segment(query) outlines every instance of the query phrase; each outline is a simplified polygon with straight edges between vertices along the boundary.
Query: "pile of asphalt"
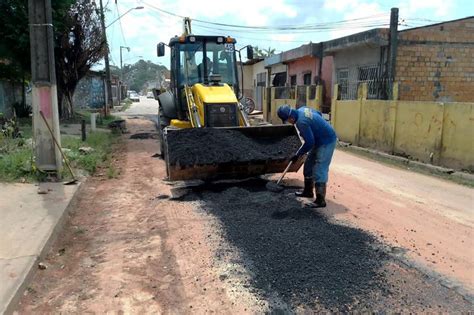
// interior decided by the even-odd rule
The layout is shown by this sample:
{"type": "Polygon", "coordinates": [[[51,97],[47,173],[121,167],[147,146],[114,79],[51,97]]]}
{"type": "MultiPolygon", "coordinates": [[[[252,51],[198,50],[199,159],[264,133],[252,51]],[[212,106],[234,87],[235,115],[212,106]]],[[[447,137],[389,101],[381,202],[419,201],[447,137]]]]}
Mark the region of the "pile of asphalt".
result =
{"type": "Polygon", "coordinates": [[[209,128],[192,128],[171,132],[167,135],[168,151],[168,158],[170,165],[190,166],[195,165],[210,165],[217,164],[268,161],[281,161],[288,160],[298,149],[301,145],[301,141],[297,135],[288,136],[280,138],[251,138],[236,130],[228,130],[209,128]]]}
{"type": "Polygon", "coordinates": [[[158,139],[158,135],[155,133],[144,132],[142,133],[136,133],[131,135],[130,138],[131,139],[158,139]]]}
{"type": "Polygon", "coordinates": [[[344,310],[357,309],[362,310],[372,309],[374,289],[378,296],[388,294],[389,290],[384,285],[384,276],[380,270],[386,257],[385,253],[373,247],[375,241],[372,236],[358,229],[332,223],[313,209],[304,208],[296,201],[292,192],[274,193],[266,191],[264,180],[254,180],[241,183],[237,188],[230,184],[210,184],[193,188],[192,192],[185,196],[183,200],[200,201],[203,209],[217,218],[222,226],[224,240],[240,250],[245,261],[241,262],[254,275],[249,281],[249,285],[254,293],[267,299],[276,295],[293,310],[302,305],[312,307],[316,305],[327,310],[344,310]]]}

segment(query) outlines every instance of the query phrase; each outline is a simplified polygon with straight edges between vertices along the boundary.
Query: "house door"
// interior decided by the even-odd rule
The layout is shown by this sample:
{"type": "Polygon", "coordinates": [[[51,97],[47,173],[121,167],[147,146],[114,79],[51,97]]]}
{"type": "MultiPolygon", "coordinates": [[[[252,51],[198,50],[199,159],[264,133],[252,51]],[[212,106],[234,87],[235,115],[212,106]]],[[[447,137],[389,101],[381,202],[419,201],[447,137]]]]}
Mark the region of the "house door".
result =
{"type": "Polygon", "coordinates": [[[263,102],[265,90],[266,82],[266,72],[262,72],[257,74],[256,79],[255,93],[254,97],[255,103],[255,109],[260,111],[263,110],[263,102]]]}

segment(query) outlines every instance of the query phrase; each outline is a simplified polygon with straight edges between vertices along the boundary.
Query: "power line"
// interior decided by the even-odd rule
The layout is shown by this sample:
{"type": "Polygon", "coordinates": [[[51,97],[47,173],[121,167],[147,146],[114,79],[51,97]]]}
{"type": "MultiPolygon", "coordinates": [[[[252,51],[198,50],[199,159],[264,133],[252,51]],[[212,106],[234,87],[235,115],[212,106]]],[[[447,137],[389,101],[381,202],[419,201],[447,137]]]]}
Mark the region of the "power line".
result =
{"type": "MultiPolygon", "coordinates": [[[[193,22],[230,28],[259,31],[292,31],[301,30],[305,31],[318,30],[326,30],[340,28],[343,26],[350,28],[359,27],[365,27],[366,24],[372,22],[370,26],[379,20],[370,21],[370,19],[379,18],[388,15],[384,13],[382,14],[377,14],[370,16],[353,19],[321,23],[304,24],[296,25],[267,26],[248,26],[213,22],[192,18],[193,22]]],[[[182,19],[184,16],[162,9],[148,3],[144,2],[142,3],[159,12],[178,18],[182,19]]]]}
{"type": "MultiPolygon", "coordinates": [[[[120,17],[118,21],[119,22],[122,38],[125,46],[128,46],[124,35],[123,27],[121,21],[120,17]]],[[[116,7],[117,15],[120,16],[120,13],[117,2],[116,5],[116,7]]]]}
{"type": "Polygon", "coordinates": [[[249,34],[247,33],[258,34],[299,34],[319,32],[323,32],[335,30],[347,30],[363,28],[373,28],[380,27],[389,26],[389,23],[385,21],[375,21],[371,23],[346,25],[342,27],[324,27],[316,29],[308,29],[281,31],[272,31],[268,30],[255,32],[257,31],[222,28],[218,28],[197,24],[193,25],[199,27],[206,29],[227,32],[232,31],[230,32],[244,33],[249,34]]]}
{"type": "MultiPolygon", "coordinates": [[[[275,39],[261,38],[250,37],[242,36],[238,35],[240,36],[234,36],[232,37],[236,37],[239,39],[245,39],[249,40],[260,41],[275,42],[275,39]]],[[[307,43],[310,41],[306,40],[292,40],[278,39],[279,42],[298,43],[307,43]]],[[[211,34],[208,35],[213,35],[218,36],[223,35],[216,32],[214,32],[211,34]]],[[[201,26],[196,26],[199,28],[204,28],[201,26]]]]}

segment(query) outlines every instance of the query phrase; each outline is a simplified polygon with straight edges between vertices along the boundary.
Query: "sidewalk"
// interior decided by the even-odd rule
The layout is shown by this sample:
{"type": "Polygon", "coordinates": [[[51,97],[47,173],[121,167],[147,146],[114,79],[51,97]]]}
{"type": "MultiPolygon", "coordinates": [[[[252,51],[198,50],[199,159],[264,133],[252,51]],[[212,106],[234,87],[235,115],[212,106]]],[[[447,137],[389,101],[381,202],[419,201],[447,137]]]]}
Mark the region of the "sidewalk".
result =
{"type": "Polygon", "coordinates": [[[39,259],[46,253],[50,244],[60,229],[68,207],[79,188],[80,184],[67,186],[60,183],[47,183],[41,184],[41,190],[48,192],[44,194],[38,194],[39,186],[32,184],[0,183],[0,284],[0,314],[11,313],[32,276],[38,268],[39,259]]]}

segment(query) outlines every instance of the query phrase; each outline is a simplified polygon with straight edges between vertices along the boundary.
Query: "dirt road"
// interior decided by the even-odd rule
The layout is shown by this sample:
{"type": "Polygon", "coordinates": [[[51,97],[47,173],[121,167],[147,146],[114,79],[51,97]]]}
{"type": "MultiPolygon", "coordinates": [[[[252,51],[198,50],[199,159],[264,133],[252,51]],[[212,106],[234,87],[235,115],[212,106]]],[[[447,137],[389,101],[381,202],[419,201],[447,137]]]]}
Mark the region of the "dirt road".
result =
{"type": "MultiPolygon", "coordinates": [[[[253,180],[236,183],[217,183],[185,188],[171,185],[162,180],[165,174],[163,161],[152,157],[159,149],[155,139],[130,139],[130,133],[115,154],[116,164],[121,170],[120,178],[108,180],[103,176],[95,176],[87,181],[64,229],[46,259],[47,270],[39,270],[21,302],[18,312],[24,314],[32,312],[55,312],[194,313],[259,313],[271,310],[284,312],[369,310],[442,311],[469,311],[474,306],[468,296],[472,280],[472,214],[458,200],[464,196],[472,196],[472,190],[419,175],[394,169],[339,152],[336,156],[331,176],[330,201],[327,210],[319,211],[303,208],[300,201],[293,199],[294,184],[301,185],[301,174],[292,175],[287,183],[290,187],[280,194],[265,191],[265,180],[253,180]],[[448,199],[456,191],[459,198],[448,199]]],[[[140,119],[128,119],[127,124],[132,134],[155,131],[152,122],[140,119]]]]}

